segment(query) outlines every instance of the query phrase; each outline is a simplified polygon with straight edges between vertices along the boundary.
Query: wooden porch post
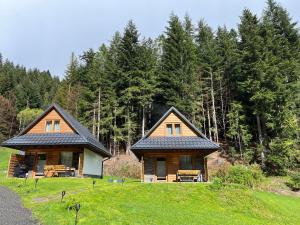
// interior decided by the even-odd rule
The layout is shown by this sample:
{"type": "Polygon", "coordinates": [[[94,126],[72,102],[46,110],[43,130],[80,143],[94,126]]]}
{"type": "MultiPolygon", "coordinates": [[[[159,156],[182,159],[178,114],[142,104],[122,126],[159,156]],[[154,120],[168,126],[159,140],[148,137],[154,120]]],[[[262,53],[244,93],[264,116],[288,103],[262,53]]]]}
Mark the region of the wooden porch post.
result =
{"type": "Polygon", "coordinates": [[[82,153],[80,153],[79,156],[78,171],[78,175],[81,176],[83,175],[83,166],[84,154],[82,153]]]}
{"type": "Polygon", "coordinates": [[[142,163],[141,168],[141,182],[144,182],[144,160],[142,155],[141,160],[141,165],[142,163]]]}
{"type": "Polygon", "coordinates": [[[11,161],[13,153],[11,153],[10,156],[9,163],[8,161],[7,173],[7,177],[10,177],[12,175],[10,174],[11,168],[11,161]]]}
{"type": "Polygon", "coordinates": [[[204,161],[205,175],[205,180],[207,183],[208,179],[208,172],[207,161],[207,157],[204,157],[204,161]]]}

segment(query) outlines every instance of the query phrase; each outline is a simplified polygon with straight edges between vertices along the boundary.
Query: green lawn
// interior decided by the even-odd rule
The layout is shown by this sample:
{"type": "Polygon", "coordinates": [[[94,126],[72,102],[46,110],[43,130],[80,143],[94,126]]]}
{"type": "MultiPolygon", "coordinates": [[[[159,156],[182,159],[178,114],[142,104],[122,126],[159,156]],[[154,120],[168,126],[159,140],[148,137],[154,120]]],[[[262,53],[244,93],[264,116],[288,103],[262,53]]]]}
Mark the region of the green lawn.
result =
{"type": "MultiPolygon", "coordinates": [[[[124,185],[107,182],[107,178],[97,181],[95,189],[92,188],[92,179],[68,178],[56,178],[40,179],[36,191],[34,187],[34,180],[30,178],[24,186],[24,179],[9,179],[2,177],[0,183],[10,188],[20,195],[26,207],[32,209],[34,216],[44,224],[74,224],[74,211],[68,211],[67,206],[72,202],[80,202],[81,206],[79,214],[79,224],[177,224],[265,224],[294,224],[300,224],[300,198],[284,196],[266,192],[262,192],[231,186],[215,191],[211,190],[208,184],[199,183],[189,184],[143,184],[134,180],[128,180],[124,185]],[[60,203],[60,194],[64,189],[67,193],[63,203],[60,203]]],[[[0,151],[1,161],[5,153],[0,151]]],[[[5,163],[1,162],[1,169],[5,163]]]]}

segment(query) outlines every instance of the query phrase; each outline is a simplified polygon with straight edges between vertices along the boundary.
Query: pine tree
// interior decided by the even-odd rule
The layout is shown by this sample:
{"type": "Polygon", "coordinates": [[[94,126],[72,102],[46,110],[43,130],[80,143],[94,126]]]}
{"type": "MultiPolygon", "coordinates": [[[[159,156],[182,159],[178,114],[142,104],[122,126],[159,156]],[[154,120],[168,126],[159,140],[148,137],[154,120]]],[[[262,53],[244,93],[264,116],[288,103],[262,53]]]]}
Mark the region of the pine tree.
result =
{"type": "Polygon", "coordinates": [[[198,32],[196,36],[198,63],[199,79],[201,80],[203,89],[202,91],[204,96],[203,99],[206,103],[203,104],[207,106],[206,110],[207,112],[207,128],[209,136],[212,139],[211,133],[213,133],[213,140],[218,141],[218,136],[217,111],[217,107],[215,99],[216,93],[216,77],[219,75],[218,66],[220,58],[217,54],[217,44],[212,30],[202,19],[198,25],[198,32]],[[211,122],[212,120],[213,127],[211,127],[211,122]]]}
{"type": "Polygon", "coordinates": [[[161,91],[157,97],[157,101],[161,104],[170,106],[174,106],[185,113],[190,119],[195,117],[196,108],[194,102],[197,89],[196,63],[195,46],[193,40],[193,30],[190,19],[186,17],[183,25],[177,16],[171,15],[165,36],[162,43],[162,52],[160,69],[159,74],[159,88],[161,91]]]}
{"type": "Polygon", "coordinates": [[[239,100],[243,101],[245,105],[249,105],[248,110],[252,113],[253,117],[252,118],[254,124],[256,119],[256,128],[258,135],[260,153],[262,166],[264,167],[266,148],[267,144],[265,128],[266,130],[266,112],[268,107],[267,100],[268,96],[265,89],[263,88],[264,76],[262,69],[262,49],[263,43],[260,34],[260,29],[261,29],[258,18],[246,9],[243,12],[239,26],[240,45],[240,54],[241,60],[240,65],[241,71],[236,77],[239,88],[239,100]]]}

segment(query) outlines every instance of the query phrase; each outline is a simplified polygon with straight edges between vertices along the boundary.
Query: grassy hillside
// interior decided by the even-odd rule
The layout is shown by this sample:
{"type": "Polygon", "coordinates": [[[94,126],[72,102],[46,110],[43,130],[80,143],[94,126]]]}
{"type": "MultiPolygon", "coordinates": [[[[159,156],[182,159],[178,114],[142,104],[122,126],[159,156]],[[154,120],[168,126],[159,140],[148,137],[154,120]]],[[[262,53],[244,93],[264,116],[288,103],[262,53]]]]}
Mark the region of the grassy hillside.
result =
{"type": "MultiPolygon", "coordinates": [[[[209,184],[198,183],[182,184],[171,183],[167,184],[143,184],[134,180],[129,180],[123,185],[116,183],[110,183],[105,179],[96,181],[96,187],[92,189],[92,179],[68,178],[60,178],[40,179],[36,190],[34,187],[34,179],[28,180],[26,186],[23,179],[11,179],[1,178],[1,183],[15,191],[20,195],[26,207],[31,208],[34,215],[44,224],[74,224],[74,211],[68,211],[66,207],[80,201],[81,207],[79,214],[79,224],[197,224],[294,224],[300,224],[300,198],[284,196],[251,190],[235,186],[228,186],[219,190],[212,190],[209,184]],[[60,194],[64,189],[67,193],[63,203],[60,203],[60,194]]],[[[1,160],[5,153],[1,152],[1,160]]]]}

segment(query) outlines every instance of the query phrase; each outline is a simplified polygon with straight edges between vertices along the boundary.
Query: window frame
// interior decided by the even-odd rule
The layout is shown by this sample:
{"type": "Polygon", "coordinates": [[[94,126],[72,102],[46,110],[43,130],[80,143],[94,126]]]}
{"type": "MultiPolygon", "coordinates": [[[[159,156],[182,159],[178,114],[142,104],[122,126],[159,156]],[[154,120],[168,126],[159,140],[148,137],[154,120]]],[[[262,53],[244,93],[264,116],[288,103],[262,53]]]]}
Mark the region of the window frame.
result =
{"type": "Polygon", "coordinates": [[[174,135],[177,136],[181,136],[182,132],[181,125],[180,123],[174,123],[174,131],[175,131],[174,135]],[[177,125],[179,128],[179,133],[177,133],[176,128],[177,125]]]}
{"type": "Polygon", "coordinates": [[[173,130],[173,124],[171,123],[166,123],[166,136],[173,136],[174,135],[173,130]],[[171,128],[171,133],[169,133],[169,130],[167,129],[171,128]]]}
{"type": "Polygon", "coordinates": [[[53,120],[53,132],[61,132],[60,121],[61,120],[55,119],[57,120],[53,120]],[[58,130],[55,130],[55,123],[58,122],[58,130]]]}
{"type": "Polygon", "coordinates": [[[45,125],[45,132],[48,133],[52,132],[53,128],[53,120],[46,120],[45,125]],[[48,124],[50,121],[50,128],[48,131],[47,127],[48,129],[48,124]]]}
{"type": "Polygon", "coordinates": [[[194,167],[193,162],[193,156],[191,155],[181,155],[179,158],[179,168],[182,170],[193,170],[194,167]],[[183,163],[184,160],[184,165],[183,163]],[[187,160],[188,159],[190,160],[187,160]]]}

